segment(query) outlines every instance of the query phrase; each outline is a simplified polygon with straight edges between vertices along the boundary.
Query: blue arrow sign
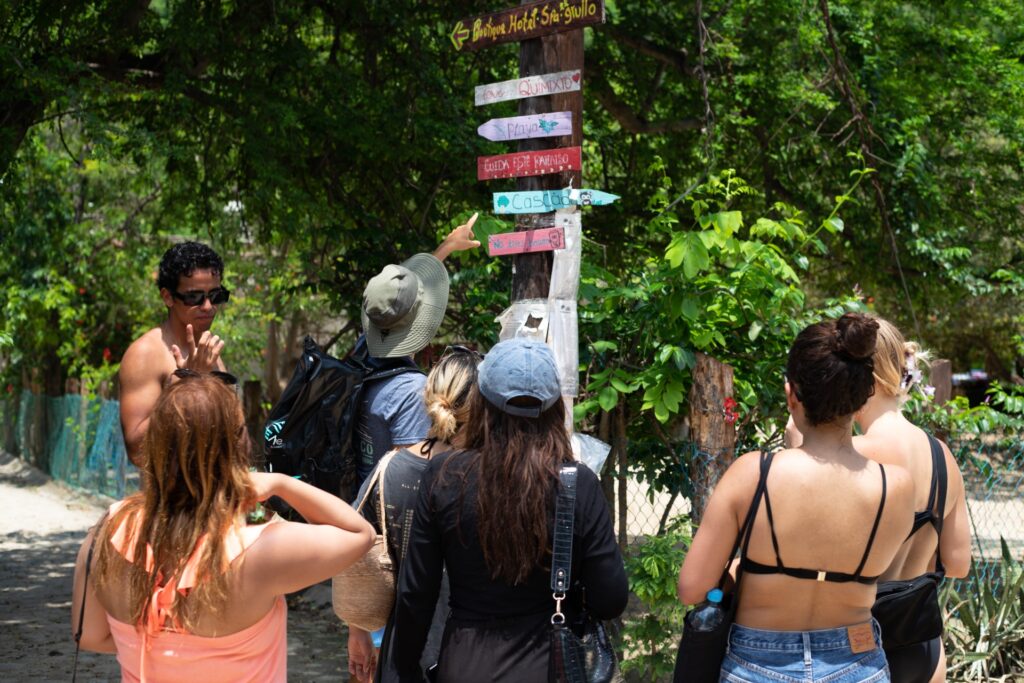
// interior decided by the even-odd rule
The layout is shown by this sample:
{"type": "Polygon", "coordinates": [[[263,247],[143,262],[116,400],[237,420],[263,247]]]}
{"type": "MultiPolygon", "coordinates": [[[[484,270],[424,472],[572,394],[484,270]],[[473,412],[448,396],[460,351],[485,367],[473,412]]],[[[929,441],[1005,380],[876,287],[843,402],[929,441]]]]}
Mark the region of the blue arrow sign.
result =
{"type": "Polygon", "coordinates": [[[604,206],[610,204],[621,197],[598,190],[578,189],[564,189],[562,190],[510,192],[497,192],[493,194],[493,206],[495,214],[509,214],[542,213],[577,205],[582,206],[604,206]]]}

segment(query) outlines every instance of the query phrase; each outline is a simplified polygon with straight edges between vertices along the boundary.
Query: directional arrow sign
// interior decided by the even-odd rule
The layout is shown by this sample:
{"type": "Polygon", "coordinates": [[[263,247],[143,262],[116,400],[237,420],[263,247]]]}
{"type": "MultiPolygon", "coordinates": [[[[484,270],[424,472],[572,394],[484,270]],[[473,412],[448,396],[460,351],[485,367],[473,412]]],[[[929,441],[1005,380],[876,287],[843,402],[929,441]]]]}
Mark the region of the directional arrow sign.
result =
{"type": "Polygon", "coordinates": [[[492,119],[479,126],[478,133],[484,138],[494,141],[505,141],[532,138],[551,137],[571,135],[572,131],[572,113],[567,111],[553,113],[492,119]]]}
{"type": "Polygon", "coordinates": [[[497,234],[491,235],[488,240],[488,251],[491,256],[550,251],[561,249],[565,247],[564,231],[562,227],[548,228],[497,234]]]}
{"type": "Polygon", "coordinates": [[[475,50],[496,44],[523,40],[553,33],[577,29],[605,22],[604,0],[540,0],[497,12],[462,19],[455,26],[451,37],[456,50],[475,50]],[[456,40],[456,35],[464,32],[468,35],[456,40]]]}
{"type": "Polygon", "coordinates": [[[452,42],[456,49],[457,50],[461,50],[465,41],[471,34],[469,30],[464,25],[462,21],[459,21],[455,26],[450,36],[452,42]]]}
{"type": "Polygon", "coordinates": [[[526,77],[475,87],[475,105],[479,106],[491,103],[540,96],[579,91],[581,87],[581,73],[578,69],[542,75],[526,77]]]}
{"type": "Polygon", "coordinates": [[[578,205],[604,206],[613,203],[620,196],[596,190],[567,190],[511,192],[497,192],[493,194],[494,214],[505,214],[543,213],[578,205]]]}
{"type": "Polygon", "coordinates": [[[581,147],[562,148],[478,157],[478,180],[519,177],[534,176],[573,170],[581,170],[581,147]]]}

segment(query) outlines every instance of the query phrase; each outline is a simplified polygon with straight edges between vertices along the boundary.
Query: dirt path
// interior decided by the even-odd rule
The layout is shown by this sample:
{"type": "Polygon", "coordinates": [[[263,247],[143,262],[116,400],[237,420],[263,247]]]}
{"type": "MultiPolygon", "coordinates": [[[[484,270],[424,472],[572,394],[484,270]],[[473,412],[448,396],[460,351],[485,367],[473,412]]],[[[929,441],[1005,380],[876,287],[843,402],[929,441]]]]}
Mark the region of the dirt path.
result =
{"type": "MultiPolygon", "coordinates": [[[[87,530],[99,517],[109,501],[81,494],[58,483],[19,460],[0,452],[0,593],[0,681],[70,681],[74,649],[69,623],[71,580],[76,553],[87,530]]],[[[319,585],[299,596],[289,597],[288,637],[289,681],[337,681],[348,680],[344,630],[331,611],[329,587],[319,585]]],[[[120,680],[120,670],[113,656],[82,652],[77,679],[84,682],[120,680]]]]}

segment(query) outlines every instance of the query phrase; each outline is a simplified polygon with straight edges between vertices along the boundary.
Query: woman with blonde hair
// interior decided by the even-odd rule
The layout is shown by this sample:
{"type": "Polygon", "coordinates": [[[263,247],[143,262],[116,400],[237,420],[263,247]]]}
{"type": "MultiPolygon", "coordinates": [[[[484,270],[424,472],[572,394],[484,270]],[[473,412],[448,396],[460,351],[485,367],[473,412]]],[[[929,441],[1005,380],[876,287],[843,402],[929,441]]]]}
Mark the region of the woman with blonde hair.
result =
{"type": "Polygon", "coordinates": [[[124,681],[287,681],[286,607],[284,595],[314,584],[337,573],[367,552],[376,537],[370,525],[339,498],[283,475],[250,472],[250,448],[240,402],[233,391],[214,376],[180,370],[175,373],[179,380],[164,391],[153,410],[143,447],[143,490],[115,504],[83,543],[76,565],[73,591],[72,628],[83,649],[117,654],[124,681]],[[246,515],[259,500],[279,495],[310,523],[281,522],[247,526],[246,515]]]}
{"type": "MultiPolygon", "coordinates": [[[[914,521],[912,529],[893,561],[882,575],[882,581],[908,581],[929,573],[957,578],[966,577],[970,567],[970,535],[962,474],[947,445],[913,424],[901,413],[901,406],[922,376],[917,363],[924,358],[918,344],[905,341],[899,330],[886,320],[878,318],[879,330],[874,360],[875,392],[854,417],[863,434],[854,438],[855,447],[872,460],[905,468],[913,478],[915,491],[914,521]]],[[[925,641],[885,649],[894,680],[903,683],[939,682],[945,680],[945,657],[941,635],[925,641]]],[[[942,612],[934,605],[933,611],[940,616],[942,612]]],[[[887,637],[883,630],[883,644],[887,637]]]]}
{"type": "MultiPolygon", "coordinates": [[[[442,357],[431,370],[426,381],[424,396],[426,411],[431,421],[427,439],[411,446],[399,448],[384,456],[376,469],[383,469],[383,494],[389,554],[397,576],[406,555],[411,523],[421,476],[431,458],[447,452],[461,444],[461,432],[469,417],[469,398],[477,377],[477,367],[482,358],[480,354],[463,346],[449,346],[442,357]]],[[[392,623],[388,623],[382,640],[380,654],[381,665],[377,668],[370,634],[349,624],[349,669],[351,674],[360,680],[374,679],[386,683],[397,681],[398,677],[391,654],[392,623]]],[[[430,640],[420,660],[420,667],[424,670],[436,662],[447,606],[447,585],[446,581],[434,611],[430,640]]],[[[369,495],[369,501],[379,500],[377,470],[370,474],[358,495],[358,501],[369,495]]],[[[365,505],[362,512],[379,532],[383,531],[376,505],[365,505]]]]}

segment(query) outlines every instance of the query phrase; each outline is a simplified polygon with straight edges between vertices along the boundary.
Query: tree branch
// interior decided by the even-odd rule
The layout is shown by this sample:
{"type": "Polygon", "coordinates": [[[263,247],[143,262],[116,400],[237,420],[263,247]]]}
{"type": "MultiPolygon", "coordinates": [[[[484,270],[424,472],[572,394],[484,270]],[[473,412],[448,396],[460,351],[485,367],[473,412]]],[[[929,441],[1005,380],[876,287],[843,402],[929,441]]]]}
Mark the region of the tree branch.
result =
{"type": "Polygon", "coordinates": [[[686,75],[691,76],[695,75],[694,69],[690,66],[688,52],[683,48],[671,48],[660,45],[647,38],[630,34],[614,24],[605,24],[601,29],[617,42],[640,53],[650,57],[671,67],[686,75]]]}
{"type": "Polygon", "coordinates": [[[614,117],[625,131],[636,134],[661,134],[679,132],[690,130],[699,130],[703,124],[702,120],[694,118],[651,122],[636,114],[630,107],[613,93],[610,88],[597,84],[591,84],[592,89],[598,101],[606,111],[614,117]]]}

